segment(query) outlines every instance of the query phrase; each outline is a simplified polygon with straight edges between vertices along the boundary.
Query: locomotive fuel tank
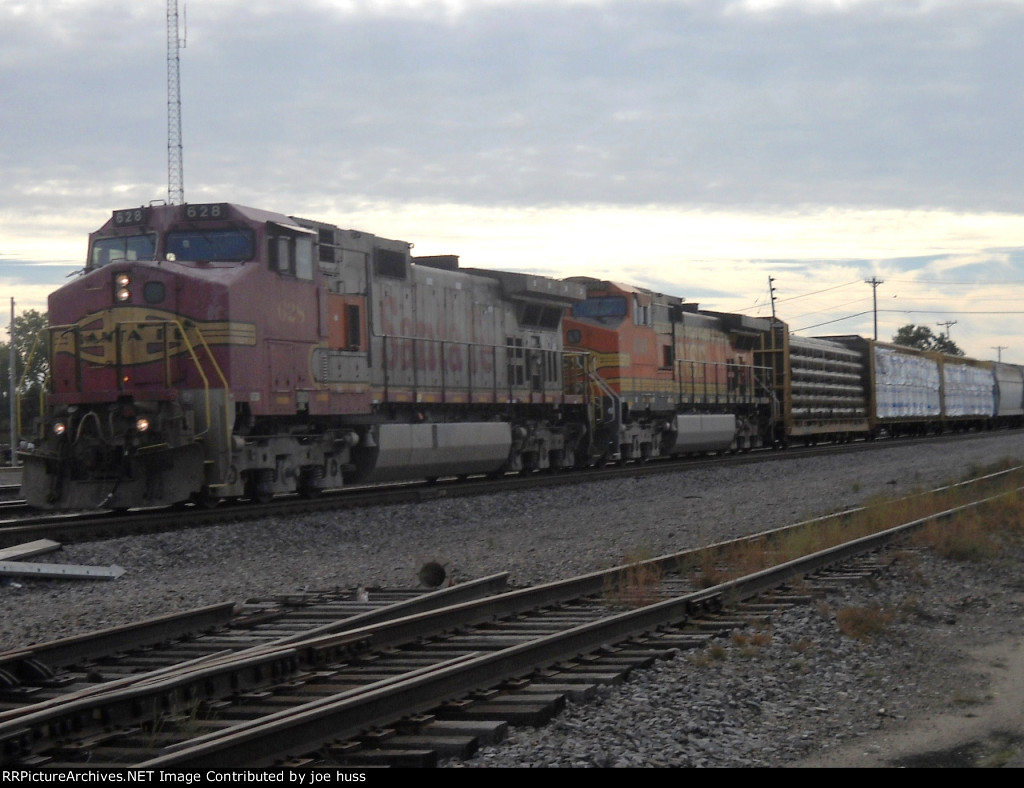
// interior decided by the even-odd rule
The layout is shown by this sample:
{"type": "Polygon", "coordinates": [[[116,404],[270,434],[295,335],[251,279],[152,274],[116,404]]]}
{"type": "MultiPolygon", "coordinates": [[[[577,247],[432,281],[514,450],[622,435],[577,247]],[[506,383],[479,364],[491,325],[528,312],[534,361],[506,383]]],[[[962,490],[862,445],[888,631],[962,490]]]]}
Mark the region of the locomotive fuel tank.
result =
{"type": "Polygon", "coordinates": [[[663,433],[664,438],[661,449],[662,454],[669,455],[705,452],[718,452],[728,450],[734,445],[737,432],[737,420],[734,414],[677,414],[672,420],[670,429],[663,433]]]}
{"type": "Polygon", "coordinates": [[[377,482],[459,475],[496,473],[507,463],[513,444],[511,425],[505,422],[470,423],[379,424],[372,428],[354,454],[354,464],[359,471],[351,478],[352,482],[377,482]]]}

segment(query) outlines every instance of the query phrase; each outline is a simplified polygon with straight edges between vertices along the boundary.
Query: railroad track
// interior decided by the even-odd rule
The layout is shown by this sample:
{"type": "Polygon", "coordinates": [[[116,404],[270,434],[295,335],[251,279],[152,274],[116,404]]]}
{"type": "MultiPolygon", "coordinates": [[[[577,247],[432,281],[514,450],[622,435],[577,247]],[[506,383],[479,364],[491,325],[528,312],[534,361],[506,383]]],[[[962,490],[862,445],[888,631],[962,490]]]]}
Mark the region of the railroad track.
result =
{"type": "MultiPolygon", "coordinates": [[[[465,479],[446,479],[432,483],[423,481],[326,491],[317,497],[281,496],[266,504],[247,501],[231,501],[210,509],[189,505],[180,508],[119,511],[105,510],[74,513],[45,514],[24,518],[0,520],[0,548],[41,539],[67,543],[217,524],[228,522],[350,508],[460,497],[549,486],[559,486],[682,471],[721,465],[736,465],[822,456],[834,453],[873,451],[916,444],[923,441],[940,443],[984,438],[992,433],[976,433],[968,435],[949,435],[791,448],[785,451],[765,451],[674,459],[669,458],[625,465],[610,465],[569,472],[508,475],[499,479],[476,477],[465,479]]],[[[8,510],[0,509],[0,516],[10,517],[17,511],[30,511],[22,502],[10,500],[8,510]]]]}
{"type": "MultiPolygon", "coordinates": [[[[631,671],[766,615],[764,607],[806,600],[783,594],[795,578],[814,578],[825,572],[845,581],[878,570],[870,556],[924,522],[917,520],[701,589],[692,569],[700,565],[701,551],[693,550],[532,588],[506,590],[502,576],[417,596],[353,616],[321,611],[316,624],[264,608],[232,612],[228,623],[199,619],[182,629],[184,617],[166,631],[167,620],[105,642],[98,636],[87,645],[62,641],[0,656],[0,665],[8,677],[7,708],[0,716],[0,766],[61,768],[86,764],[161,769],[318,765],[363,766],[375,763],[429,765],[446,755],[470,756],[477,742],[497,739],[508,724],[541,724],[557,712],[566,697],[585,698],[597,683],[622,681],[631,671]]],[[[770,532],[728,543],[770,542],[782,532],[770,532]]],[[[195,615],[226,616],[218,607],[195,615]]]]}

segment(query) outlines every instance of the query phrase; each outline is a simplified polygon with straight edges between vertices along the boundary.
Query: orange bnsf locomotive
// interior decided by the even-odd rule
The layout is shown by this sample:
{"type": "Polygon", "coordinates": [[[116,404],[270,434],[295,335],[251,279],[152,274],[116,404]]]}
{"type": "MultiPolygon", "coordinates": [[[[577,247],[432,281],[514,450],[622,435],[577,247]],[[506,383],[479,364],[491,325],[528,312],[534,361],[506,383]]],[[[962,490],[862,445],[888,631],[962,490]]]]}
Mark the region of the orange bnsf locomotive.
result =
{"type": "Polygon", "coordinates": [[[592,461],[641,459],[706,451],[747,450],[769,443],[780,411],[774,399],[768,342],[771,336],[771,321],[739,315],[705,312],[677,297],[591,278],[573,278],[587,288],[587,299],[572,306],[565,320],[566,348],[586,354],[596,371],[597,390],[593,392],[592,461]]]}

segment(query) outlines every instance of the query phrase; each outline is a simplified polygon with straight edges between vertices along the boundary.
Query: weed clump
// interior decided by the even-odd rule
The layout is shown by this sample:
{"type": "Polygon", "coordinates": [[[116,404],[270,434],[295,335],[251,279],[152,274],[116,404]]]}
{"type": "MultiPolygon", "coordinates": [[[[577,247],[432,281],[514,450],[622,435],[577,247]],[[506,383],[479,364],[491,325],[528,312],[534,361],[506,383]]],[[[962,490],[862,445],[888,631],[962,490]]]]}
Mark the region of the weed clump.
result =
{"type": "Polygon", "coordinates": [[[840,609],[836,613],[836,618],[840,632],[845,636],[864,641],[870,640],[885,631],[894,618],[896,613],[876,606],[860,607],[854,606],[840,609]]]}
{"type": "Polygon", "coordinates": [[[609,587],[605,589],[605,595],[611,602],[627,607],[641,607],[661,601],[663,597],[660,586],[662,580],[663,572],[659,564],[650,560],[650,556],[645,552],[632,556],[628,556],[626,561],[609,587]]]}

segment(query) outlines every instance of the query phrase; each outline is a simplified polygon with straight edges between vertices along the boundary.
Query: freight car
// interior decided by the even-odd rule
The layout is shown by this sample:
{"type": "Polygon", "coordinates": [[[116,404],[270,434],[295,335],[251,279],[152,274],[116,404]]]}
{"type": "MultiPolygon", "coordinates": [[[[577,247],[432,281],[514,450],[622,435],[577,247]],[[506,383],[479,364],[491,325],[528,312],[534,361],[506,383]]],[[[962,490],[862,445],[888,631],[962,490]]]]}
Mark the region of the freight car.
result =
{"type": "Polygon", "coordinates": [[[1014,365],[978,360],[931,351],[925,351],[853,336],[841,336],[822,340],[848,349],[859,357],[861,366],[860,378],[868,408],[866,414],[870,436],[916,434],[985,429],[997,427],[1019,427],[1024,413],[1024,368],[1014,365]]]}
{"type": "Polygon", "coordinates": [[[1014,427],[1018,428],[1024,425],[1024,367],[998,362],[993,365],[996,384],[997,399],[996,408],[996,420],[1000,426],[1014,427]]]}
{"type": "Polygon", "coordinates": [[[42,509],[123,508],[245,497],[264,499],[283,492],[313,493],[347,483],[576,465],[575,448],[586,433],[585,386],[566,382],[580,376],[580,360],[562,349],[561,322],[566,307],[584,298],[584,286],[526,274],[459,269],[456,257],[414,258],[409,243],[228,203],[153,206],[119,210],[91,237],[84,274],[50,295],[47,341],[51,363],[47,408],[34,449],[23,454],[23,491],[29,503],[42,509]]]}

